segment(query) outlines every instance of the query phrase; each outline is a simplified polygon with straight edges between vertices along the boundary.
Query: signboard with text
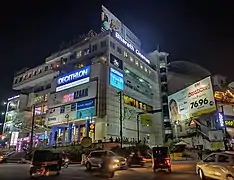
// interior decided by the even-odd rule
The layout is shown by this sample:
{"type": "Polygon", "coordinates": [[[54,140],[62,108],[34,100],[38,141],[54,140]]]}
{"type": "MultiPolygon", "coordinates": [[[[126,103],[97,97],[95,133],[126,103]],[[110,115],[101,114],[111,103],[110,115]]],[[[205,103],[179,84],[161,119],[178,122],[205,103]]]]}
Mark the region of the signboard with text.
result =
{"type": "Polygon", "coordinates": [[[115,31],[119,33],[125,39],[139,49],[141,49],[141,43],[140,41],[135,34],[131,31],[116,17],[106,8],[103,6],[102,5],[101,22],[101,29],[102,31],[106,31],[110,30],[111,31],[115,31]]]}
{"type": "Polygon", "coordinates": [[[184,89],[173,94],[168,97],[170,116],[170,118],[173,124],[175,124],[175,122],[179,125],[180,129],[179,135],[183,136],[189,134],[189,125],[191,118],[197,118],[202,115],[205,114],[210,113],[216,110],[216,106],[214,98],[214,94],[211,79],[212,78],[208,77],[204,79],[203,79],[184,89]]]}
{"type": "Polygon", "coordinates": [[[120,90],[124,90],[124,82],[123,73],[122,73],[118,71],[113,68],[110,68],[110,78],[109,76],[110,80],[110,85],[120,90]]]}

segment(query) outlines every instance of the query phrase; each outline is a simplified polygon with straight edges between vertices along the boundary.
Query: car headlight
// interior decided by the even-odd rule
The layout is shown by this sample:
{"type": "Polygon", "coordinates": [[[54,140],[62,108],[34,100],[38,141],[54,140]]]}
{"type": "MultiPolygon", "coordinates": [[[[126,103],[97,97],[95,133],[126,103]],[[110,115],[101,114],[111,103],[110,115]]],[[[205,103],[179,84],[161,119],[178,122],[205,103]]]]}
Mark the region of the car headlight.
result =
{"type": "Polygon", "coordinates": [[[118,159],[114,159],[114,162],[119,163],[119,160],[118,159]]]}

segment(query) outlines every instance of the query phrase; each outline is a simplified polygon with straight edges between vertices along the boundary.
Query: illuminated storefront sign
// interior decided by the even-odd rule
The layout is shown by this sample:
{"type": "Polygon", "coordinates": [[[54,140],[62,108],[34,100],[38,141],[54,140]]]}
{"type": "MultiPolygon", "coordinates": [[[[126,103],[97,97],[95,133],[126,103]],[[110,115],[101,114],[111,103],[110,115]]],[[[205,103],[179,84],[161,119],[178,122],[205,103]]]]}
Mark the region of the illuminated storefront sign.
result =
{"type": "Polygon", "coordinates": [[[227,127],[231,127],[234,128],[234,120],[225,120],[225,124],[227,127]]]}
{"type": "Polygon", "coordinates": [[[110,85],[118,89],[123,90],[124,90],[124,84],[123,73],[122,73],[118,71],[113,68],[110,68],[110,85]]]}
{"type": "Polygon", "coordinates": [[[121,60],[112,54],[110,54],[110,63],[114,65],[116,67],[122,70],[123,70],[123,64],[122,60],[121,60]]]}
{"type": "Polygon", "coordinates": [[[82,102],[77,102],[77,110],[88,108],[95,106],[95,100],[93,99],[88,99],[90,100],[80,101],[82,102]]]}
{"type": "Polygon", "coordinates": [[[220,113],[219,112],[219,117],[218,118],[220,127],[224,127],[224,119],[222,114],[220,113]]]}
{"type": "Polygon", "coordinates": [[[116,38],[130,50],[133,51],[133,52],[147,63],[150,64],[150,60],[147,58],[137,49],[130,43],[125,40],[118,32],[115,32],[115,38],[116,38]]]}
{"type": "Polygon", "coordinates": [[[82,102],[77,102],[77,109],[76,118],[79,119],[84,119],[90,117],[92,117],[96,115],[95,100],[93,99],[88,99],[90,100],[80,101],[82,102]]]}
{"type": "Polygon", "coordinates": [[[188,87],[173,94],[168,97],[168,100],[170,116],[172,123],[177,122],[179,121],[182,128],[182,132],[179,132],[179,136],[185,136],[189,135],[191,128],[191,127],[187,125],[190,122],[191,118],[196,118],[202,115],[210,113],[215,111],[216,110],[216,106],[214,98],[214,94],[211,79],[211,77],[207,77],[189,86],[188,87]]]}
{"type": "Polygon", "coordinates": [[[76,86],[89,82],[90,78],[90,66],[88,66],[83,68],[77,69],[77,70],[67,74],[63,75],[59,77],[58,77],[57,81],[57,85],[56,92],[60,91],[76,86]]]}

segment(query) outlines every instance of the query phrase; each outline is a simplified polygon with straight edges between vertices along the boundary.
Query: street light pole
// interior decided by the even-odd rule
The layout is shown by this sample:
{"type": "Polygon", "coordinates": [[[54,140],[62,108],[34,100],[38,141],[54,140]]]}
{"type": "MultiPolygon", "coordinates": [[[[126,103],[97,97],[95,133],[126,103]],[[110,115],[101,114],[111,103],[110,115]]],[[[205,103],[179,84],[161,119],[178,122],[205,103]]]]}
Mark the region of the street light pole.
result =
{"type": "Polygon", "coordinates": [[[123,119],[122,110],[122,91],[118,92],[118,93],[120,101],[120,120],[119,118],[120,122],[120,137],[121,149],[123,146],[123,128],[122,123],[123,119]]]}
{"type": "Polygon", "coordinates": [[[31,127],[30,142],[30,152],[32,152],[33,146],[33,137],[34,131],[35,117],[35,105],[32,105],[32,120],[31,127]]]}

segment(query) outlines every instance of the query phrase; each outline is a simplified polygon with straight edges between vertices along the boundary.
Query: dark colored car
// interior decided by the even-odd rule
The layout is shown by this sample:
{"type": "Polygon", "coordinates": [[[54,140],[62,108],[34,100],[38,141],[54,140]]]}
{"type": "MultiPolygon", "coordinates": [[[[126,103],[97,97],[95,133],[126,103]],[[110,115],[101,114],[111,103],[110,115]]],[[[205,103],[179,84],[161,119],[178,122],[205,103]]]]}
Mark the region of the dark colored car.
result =
{"type": "Polygon", "coordinates": [[[127,163],[128,167],[131,167],[133,165],[140,165],[142,168],[145,164],[145,161],[143,157],[144,156],[139,155],[136,153],[131,153],[127,159],[127,163]]]}

